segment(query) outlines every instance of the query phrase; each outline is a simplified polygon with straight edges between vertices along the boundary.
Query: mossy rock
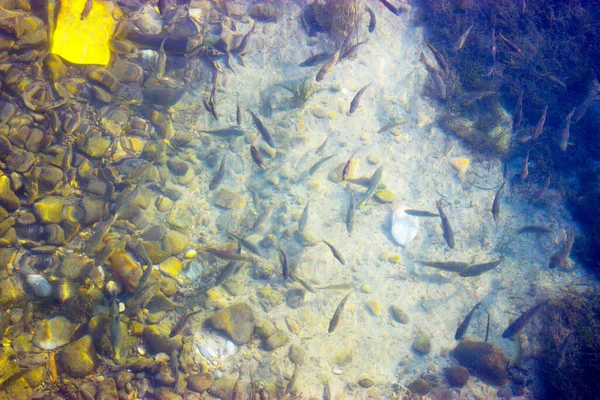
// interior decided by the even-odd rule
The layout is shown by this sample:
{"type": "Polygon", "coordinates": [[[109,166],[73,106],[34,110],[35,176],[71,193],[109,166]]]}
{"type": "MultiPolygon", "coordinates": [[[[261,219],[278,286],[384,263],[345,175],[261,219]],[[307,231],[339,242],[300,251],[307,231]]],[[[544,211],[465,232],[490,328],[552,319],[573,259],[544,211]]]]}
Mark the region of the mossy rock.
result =
{"type": "Polygon", "coordinates": [[[68,344],[60,350],[60,351],[57,355],[57,359],[63,371],[73,378],[81,378],[93,373],[98,364],[98,358],[90,335],[86,335],[80,339],[68,344]]]}
{"type": "Polygon", "coordinates": [[[467,368],[482,380],[495,385],[502,385],[507,381],[508,373],[506,368],[508,364],[508,360],[500,349],[490,343],[474,339],[465,339],[459,343],[452,353],[461,365],[467,368]]]}

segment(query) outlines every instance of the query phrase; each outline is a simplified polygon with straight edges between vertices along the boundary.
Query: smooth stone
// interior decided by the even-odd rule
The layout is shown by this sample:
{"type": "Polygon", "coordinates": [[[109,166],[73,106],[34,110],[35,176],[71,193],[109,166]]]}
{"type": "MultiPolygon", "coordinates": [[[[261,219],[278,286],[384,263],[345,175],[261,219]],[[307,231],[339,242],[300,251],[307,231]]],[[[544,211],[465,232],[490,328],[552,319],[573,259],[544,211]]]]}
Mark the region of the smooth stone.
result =
{"type": "Polygon", "coordinates": [[[73,378],[80,378],[89,375],[94,371],[98,364],[97,354],[90,335],[86,335],[80,339],[68,344],[60,350],[60,351],[57,355],[57,360],[63,371],[73,378]]]}
{"type": "Polygon", "coordinates": [[[430,384],[426,381],[422,379],[419,378],[407,385],[407,387],[412,393],[423,396],[430,392],[431,388],[430,384]]]}
{"type": "Polygon", "coordinates": [[[398,322],[402,324],[407,324],[410,322],[410,318],[400,307],[393,305],[391,306],[390,307],[390,313],[393,319],[398,322]]]}
{"type": "Polygon", "coordinates": [[[248,342],[252,336],[255,326],[254,317],[254,313],[251,307],[244,303],[242,303],[217,311],[214,315],[210,317],[210,322],[214,328],[226,334],[238,345],[242,345],[248,342]]]}
{"type": "Polygon", "coordinates": [[[64,199],[60,197],[54,196],[48,196],[36,202],[33,206],[33,212],[39,222],[46,223],[54,224],[58,224],[62,221],[61,212],[63,208],[64,204],[64,199]]]}
{"type": "Polygon", "coordinates": [[[187,248],[189,244],[189,240],[188,236],[184,234],[173,230],[169,230],[165,235],[162,240],[162,247],[165,252],[172,255],[176,255],[182,252],[187,248]]]}
{"type": "Polygon", "coordinates": [[[215,204],[221,207],[233,210],[243,209],[246,205],[246,199],[240,195],[236,193],[230,191],[226,189],[221,189],[217,194],[214,199],[215,204]]]}
{"type": "Polygon", "coordinates": [[[419,222],[417,217],[409,215],[404,212],[405,207],[398,207],[393,213],[392,217],[391,232],[393,238],[396,243],[401,246],[406,246],[416,237],[419,229],[419,222]]]}
{"type": "Polygon", "coordinates": [[[428,354],[431,350],[431,344],[430,339],[428,335],[424,333],[420,333],[414,341],[412,345],[412,348],[419,353],[424,354],[422,355],[428,354]]]}
{"type": "Polygon", "coordinates": [[[191,390],[200,393],[202,393],[206,391],[210,388],[212,384],[214,379],[212,374],[208,372],[203,372],[199,374],[190,375],[187,379],[187,387],[191,390]]]}
{"type": "Polygon", "coordinates": [[[182,176],[186,174],[189,168],[189,164],[186,162],[182,160],[176,159],[168,159],[167,161],[167,165],[169,169],[174,175],[178,176],[182,176]]]}
{"type": "Polygon", "coordinates": [[[506,368],[508,360],[499,348],[490,343],[474,339],[465,339],[458,344],[451,354],[456,358],[461,365],[467,368],[471,371],[478,377],[487,382],[496,385],[501,385],[505,383],[508,377],[508,373],[506,368]]]}
{"type": "Polygon", "coordinates": [[[257,335],[258,336],[265,339],[269,337],[275,333],[276,332],[276,328],[274,324],[270,321],[268,320],[262,320],[255,324],[255,331],[257,335]]]}
{"type": "Polygon", "coordinates": [[[114,378],[105,379],[98,384],[98,389],[94,400],[111,400],[119,398],[116,384],[114,378]]]}
{"type": "Polygon", "coordinates": [[[359,386],[360,386],[363,388],[369,388],[373,386],[374,386],[375,382],[372,380],[368,378],[363,378],[357,382],[359,386]]]}
{"type": "Polygon", "coordinates": [[[470,376],[469,371],[467,368],[460,366],[453,366],[444,369],[444,374],[446,378],[451,386],[455,386],[462,387],[467,383],[470,376]]]}
{"type": "Polygon", "coordinates": [[[69,321],[68,319],[62,316],[58,316],[53,318],[41,321],[33,336],[32,343],[39,348],[45,350],[51,350],[69,343],[74,332],[77,326],[69,321]]]}
{"type": "Polygon", "coordinates": [[[278,331],[272,335],[264,341],[265,348],[270,351],[272,351],[285,345],[286,345],[289,339],[287,335],[280,331],[278,331]]]}
{"type": "Polygon", "coordinates": [[[0,205],[2,206],[10,212],[15,211],[20,207],[20,201],[11,188],[10,180],[5,174],[0,177],[0,205]]]}

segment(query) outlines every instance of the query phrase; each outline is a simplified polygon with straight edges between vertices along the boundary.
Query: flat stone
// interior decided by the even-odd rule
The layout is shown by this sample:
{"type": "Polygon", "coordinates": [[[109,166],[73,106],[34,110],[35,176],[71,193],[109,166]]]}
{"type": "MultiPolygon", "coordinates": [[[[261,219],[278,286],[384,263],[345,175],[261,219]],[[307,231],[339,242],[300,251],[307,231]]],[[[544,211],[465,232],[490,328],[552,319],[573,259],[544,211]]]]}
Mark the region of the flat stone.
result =
{"type": "Polygon", "coordinates": [[[245,208],[246,204],[246,199],[240,195],[237,194],[226,189],[221,189],[217,194],[214,199],[215,204],[221,207],[229,209],[236,210],[245,208]]]}

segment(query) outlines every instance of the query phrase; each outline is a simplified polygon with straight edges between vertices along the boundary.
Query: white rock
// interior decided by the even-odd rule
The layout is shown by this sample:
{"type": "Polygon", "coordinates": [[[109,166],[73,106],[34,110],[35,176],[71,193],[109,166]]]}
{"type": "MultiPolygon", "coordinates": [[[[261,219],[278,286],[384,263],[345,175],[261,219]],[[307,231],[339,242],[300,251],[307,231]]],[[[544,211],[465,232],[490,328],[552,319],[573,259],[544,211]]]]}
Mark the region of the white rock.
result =
{"type": "Polygon", "coordinates": [[[399,207],[394,211],[392,216],[391,233],[396,243],[401,246],[407,246],[416,236],[419,229],[419,222],[417,217],[409,215],[404,212],[406,208],[404,207],[399,207]]]}

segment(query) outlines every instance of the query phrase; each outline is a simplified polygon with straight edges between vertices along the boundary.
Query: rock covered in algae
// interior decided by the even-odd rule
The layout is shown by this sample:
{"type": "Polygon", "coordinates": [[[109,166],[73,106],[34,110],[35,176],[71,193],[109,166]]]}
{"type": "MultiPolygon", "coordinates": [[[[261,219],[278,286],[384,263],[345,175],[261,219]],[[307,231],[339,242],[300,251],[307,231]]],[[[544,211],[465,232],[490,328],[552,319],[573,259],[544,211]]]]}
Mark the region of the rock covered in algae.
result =
{"type": "Polygon", "coordinates": [[[242,345],[249,341],[253,333],[255,324],[254,313],[251,307],[244,303],[242,303],[217,311],[214,315],[210,317],[210,322],[214,328],[226,334],[238,345],[242,345]]]}
{"type": "Polygon", "coordinates": [[[412,393],[419,395],[425,395],[430,392],[431,388],[430,384],[426,381],[420,378],[419,378],[408,384],[407,387],[412,393]]]}
{"type": "Polygon", "coordinates": [[[410,321],[410,317],[399,307],[395,305],[391,305],[393,306],[390,306],[390,313],[393,319],[398,322],[402,324],[408,324],[410,321]]]}
{"type": "Polygon", "coordinates": [[[243,209],[246,204],[246,199],[239,195],[226,189],[221,189],[217,194],[214,199],[215,204],[221,207],[233,210],[243,209]]]}
{"type": "Polygon", "coordinates": [[[97,392],[95,396],[95,400],[110,400],[120,398],[118,393],[116,384],[114,378],[109,378],[102,381],[98,384],[98,388],[97,392]]]}
{"type": "Polygon", "coordinates": [[[72,323],[66,318],[62,316],[58,316],[40,322],[34,334],[32,341],[34,345],[44,350],[51,350],[69,343],[76,328],[76,325],[72,323]]]}
{"type": "Polygon", "coordinates": [[[429,336],[425,333],[420,333],[414,341],[412,345],[412,348],[419,353],[424,354],[428,354],[431,350],[431,344],[429,336]]]}
{"type": "Polygon", "coordinates": [[[156,353],[164,353],[171,354],[175,350],[181,348],[181,341],[182,339],[180,335],[176,336],[173,338],[169,338],[170,331],[166,328],[161,326],[154,325],[152,326],[147,326],[144,330],[143,336],[145,341],[148,345],[151,352],[156,353]]]}
{"type": "Polygon", "coordinates": [[[25,296],[22,280],[18,276],[14,275],[0,281],[0,305],[5,307],[9,307],[13,304],[17,303],[23,300],[25,296]]]}
{"type": "Polygon", "coordinates": [[[187,387],[191,390],[200,393],[207,391],[211,386],[213,382],[213,375],[208,372],[203,372],[199,374],[190,375],[187,379],[187,387]]]}
{"type": "Polygon", "coordinates": [[[462,387],[467,383],[470,376],[469,371],[467,368],[460,366],[452,366],[444,369],[444,374],[446,378],[451,386],[457,386],[462,387]]]}
{"type": "Polygon", "coordinates": [[[506,368],[508,360],[500,349],[490,343],[474,339],[465,339],[459,343],[452,353],[461,365],[467,368],[471,371],[478,377],[492,384],[501,385],[506,382],[508,375],[506,368]]]}
{"type": "Polygon", "coordinates": [[[20,201],[11,188],[10,180],[5,174],[0,177],[0,205],[7,209],[7,210],[11,212],[17,210],[20,206],[20,201]]]}
{"type": "Polygon", "coordinates": [[[272,351],[287,344],[287,343],[289,339],[287,335],[283,332],[282,331],[278,331],[272,335],[265,340],[264,343],[266,349],[270,351],[272,351]]]}
{"type": "Polygon", "coordinates": [[[98,364],[98,358],[90,335],[87,335],[63,347],[57,355],[57,359],[62,370],[72,377],[77,378],[84,377],[91,374],[94,371],[98,364]]]}

